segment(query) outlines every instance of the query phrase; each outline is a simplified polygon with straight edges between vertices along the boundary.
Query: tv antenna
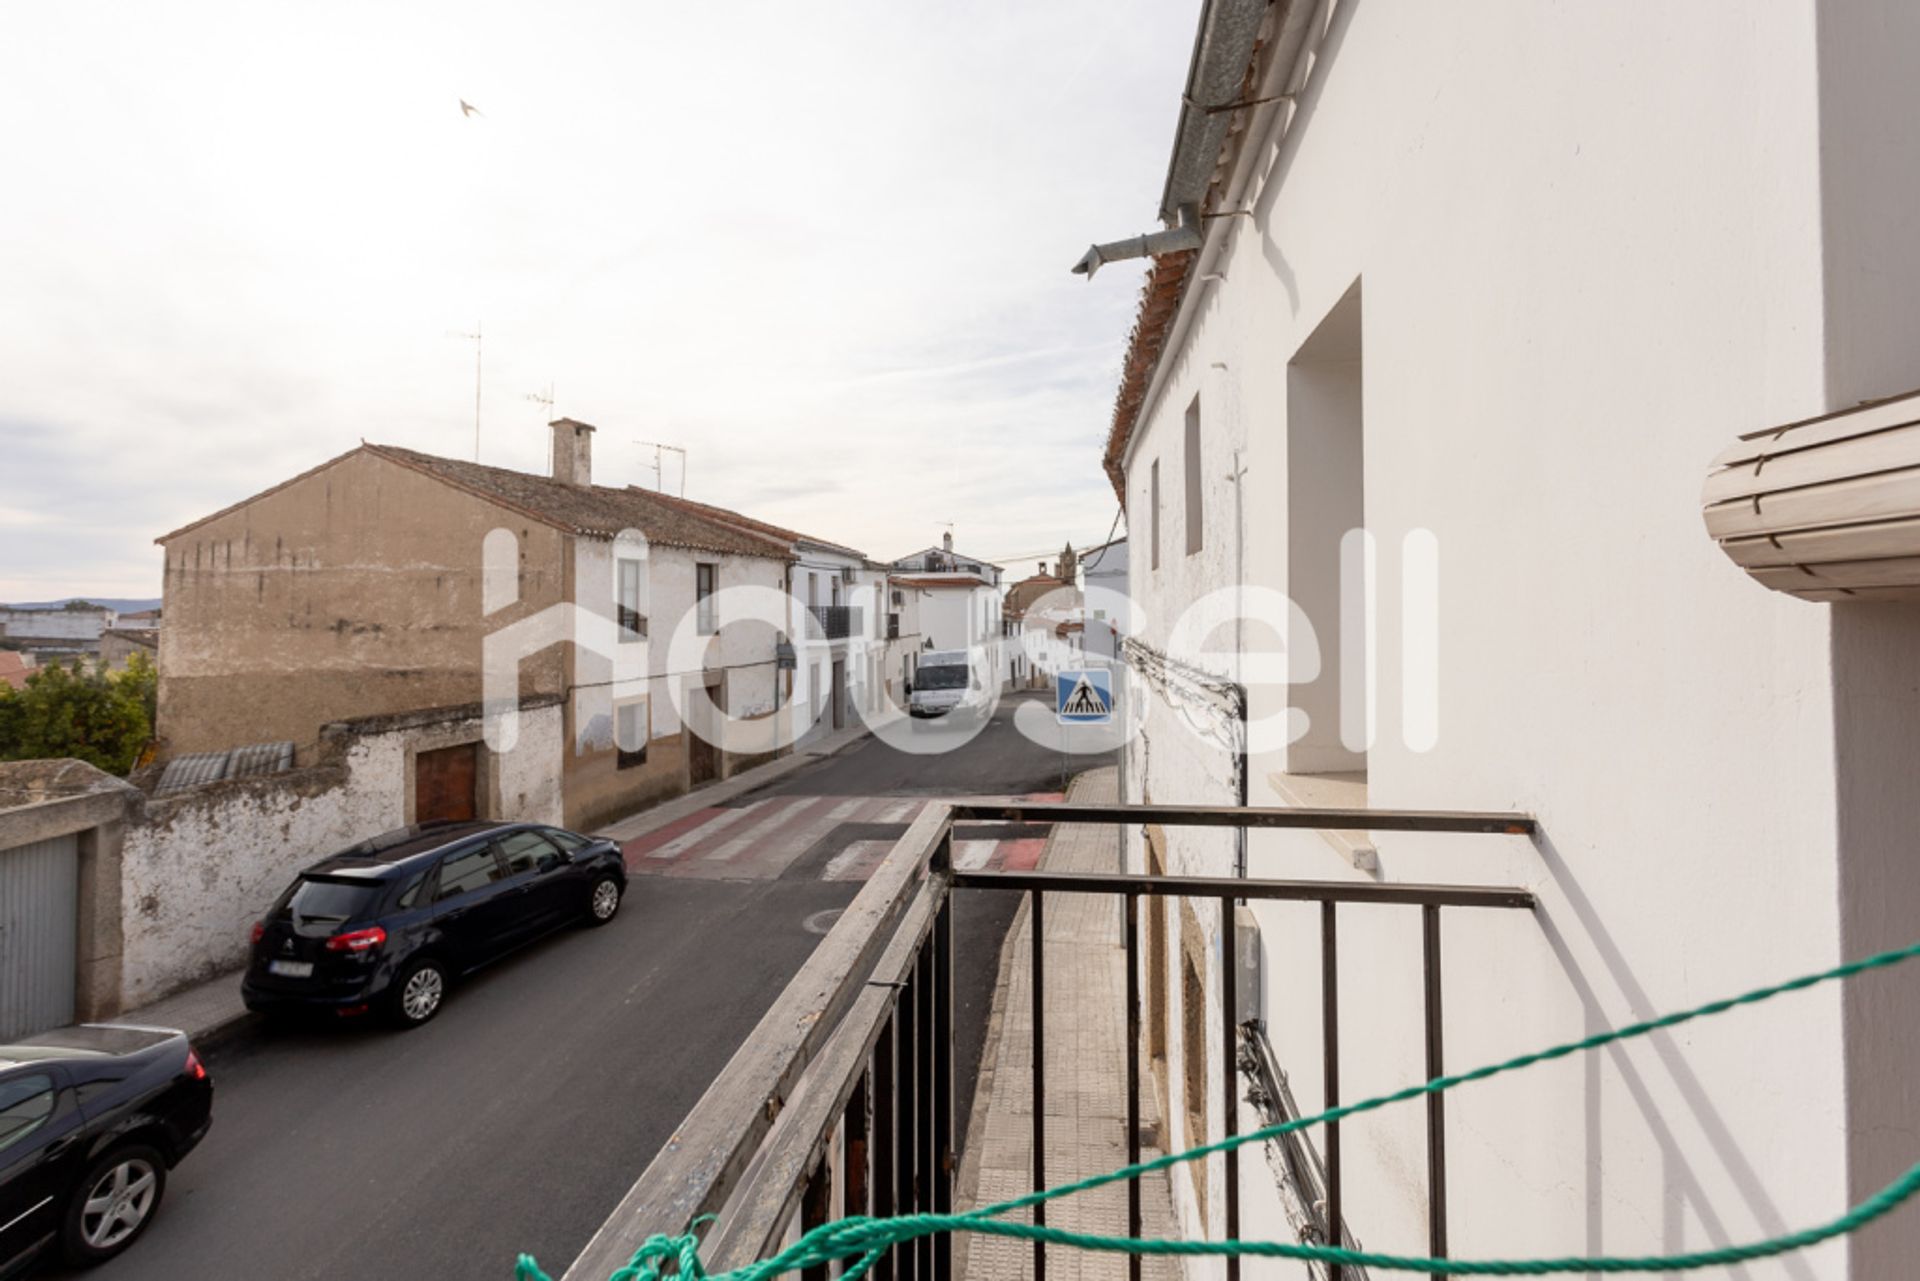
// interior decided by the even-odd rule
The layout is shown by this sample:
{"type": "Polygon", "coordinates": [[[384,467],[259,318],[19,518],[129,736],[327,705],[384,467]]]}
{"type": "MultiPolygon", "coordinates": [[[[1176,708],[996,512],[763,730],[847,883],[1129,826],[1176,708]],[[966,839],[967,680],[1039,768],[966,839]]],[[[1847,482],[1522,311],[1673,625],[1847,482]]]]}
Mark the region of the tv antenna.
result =
{"type": "MultiPolygon", "coordinates": [[[[550,381],[544,392],[537,392],[524,395],[526,401],[538,404],[543,407],[543,424],[552,422],[555,399],[554,384],[550,381]]],[[[552,440],[549,432],[548,439],[548,451],[547,474],[552,475],[552,440]]]]}
{"type": "Polygon", "coordinates": [[[687,450],[675,445],[637,440],[632,443],[653,449],[655,453],[653,468],[656,474],[656,492],[664,492],[664,454],[668,452],[678,454],[680,459],[680,471],[679,496],[684,498],[687,466],[687,450]]]}
{"type": "Polygon", "coordinates": [[[482,378],[482,325],[476,321],[476,329],[471,333],[460,331],[447,331],[447,336],[474,341],[476,349],[475,413],[475,436],[474,459],[478,463],[480,455],[482,378]]]}

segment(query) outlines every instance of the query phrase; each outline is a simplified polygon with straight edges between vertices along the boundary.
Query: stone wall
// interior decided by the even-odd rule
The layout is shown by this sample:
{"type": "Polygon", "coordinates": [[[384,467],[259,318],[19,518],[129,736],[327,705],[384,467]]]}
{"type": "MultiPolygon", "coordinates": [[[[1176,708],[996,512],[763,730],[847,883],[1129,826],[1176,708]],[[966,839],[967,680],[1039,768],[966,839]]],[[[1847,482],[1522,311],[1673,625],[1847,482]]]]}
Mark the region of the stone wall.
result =
{"type": "MultiPolygon", "coordinates": [[[[481,740],[482,724],[475,708],[465,707],[331,725],[323,734],[322,763],[278,775],[219,783],[163,798],[134,799],[121,852],[122,1006],[130,1009],[244,964],[249,928],[299,868],[372,835],[412,822],[412,757],[422,750],[481,740]]],[[[486,817],[559,823],[562,816],[559,769],[563,717],[557,699],[523,707],[519,742],[510,753],[483,752],[482,808],[486,817]]]]}

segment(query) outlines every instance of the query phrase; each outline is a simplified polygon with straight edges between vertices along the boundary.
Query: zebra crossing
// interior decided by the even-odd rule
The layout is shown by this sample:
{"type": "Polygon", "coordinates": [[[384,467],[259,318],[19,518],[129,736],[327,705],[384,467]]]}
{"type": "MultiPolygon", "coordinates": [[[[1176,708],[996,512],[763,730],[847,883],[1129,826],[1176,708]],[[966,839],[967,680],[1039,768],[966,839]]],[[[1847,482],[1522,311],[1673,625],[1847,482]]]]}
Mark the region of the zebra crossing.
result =
{"type": "MultiPolygon", "coordinates": [[[[630,873],[704,879],[758,881],[796,878],[835,881],[865,881],[930,800],[910,797],[768,796],[735,806],[703,808],[622,844],[630,873]]],[[[954,854],[957,867],[1021,870],[1036,866],[1043,840],[1036,836],[958,838],[954,854]]],[[[1040,794],[1023,799],[1054,800],[1058,795],[1040,794]]]]}

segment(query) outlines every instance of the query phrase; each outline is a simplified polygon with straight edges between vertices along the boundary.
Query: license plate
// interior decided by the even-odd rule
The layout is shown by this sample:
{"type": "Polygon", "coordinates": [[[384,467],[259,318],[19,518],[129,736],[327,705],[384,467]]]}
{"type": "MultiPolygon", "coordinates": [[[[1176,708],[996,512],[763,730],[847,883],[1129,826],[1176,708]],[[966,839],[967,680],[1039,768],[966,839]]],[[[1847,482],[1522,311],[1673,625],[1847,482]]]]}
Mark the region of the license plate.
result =
{"type": "Polygon", "coordinates": [[[274,960],[269,963],[269,972],[277,976],[293,978],[307,978],[311,976],[314,963],[306,961],[296,961],[274,960]]]}

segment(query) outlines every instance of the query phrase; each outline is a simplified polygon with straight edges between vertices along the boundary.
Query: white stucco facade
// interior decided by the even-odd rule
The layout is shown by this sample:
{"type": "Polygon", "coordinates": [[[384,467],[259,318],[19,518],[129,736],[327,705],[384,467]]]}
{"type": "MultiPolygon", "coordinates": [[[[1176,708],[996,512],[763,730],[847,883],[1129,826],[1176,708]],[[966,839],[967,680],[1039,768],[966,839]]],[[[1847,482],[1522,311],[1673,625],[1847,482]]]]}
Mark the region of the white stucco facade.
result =
{"type": "MultiPolygon", "coordinates": [[[[1134,636],[1150,653],[1181,649],[1174,620],[1206,592],[1291,594],[1308,614],[1326,662],[1318,678],[1275,683],[1245,657],[1280,648],[1264,622],[1185,661],[1246,693],[1254,740],[1242,778],[1232,706],[1145,687],[1145,725],[1122,766],[1130,801],[1293,804],[1333,773],[1374,807],[1530,811],[1540,838],[1377,836],[1377,869],[1315,833],[1254,833],[1246,851],[1251,876],[1523,885],[1540,898],[1536,913],[1445,912],[1446,1067],[1461,1070],[1920,938],[1920,863],[1896,833],[1912,829],[1920,612],[1898,606],[1809,606],[1757,588],[1719,558],[1697,511],[1706,464],[1734,435],[1920,385],[1909,297],[1920,276],[1920,243],[1906,225],[1920,166],[1905,128],[1919,97],[1920,18],[1896,3],[1641,6],[1351,4],[1335,6],[1294,107],[1257,115],[1245,216],[1212,227],[1125,455],[1134,636]],[[1376,546],[1369,672],[1338,669],[1340,535],[1363,521],[1376,546]],[[1375,707],[1372,743],[1340,741],[1341,676],[1375,707]],[[1406,589],[1424,546],[1437,547],[1437,605],[1406,589]],[[1270,742],[1288,705],[1316,717],[1301,741],[1270,742]],[[1199,484],[1189,492],[1188,414],[1199,417],[1199,484]],[[1189,548],[1187,493],[1199,495],[1198,546],[1189,548]]],[[[1851,995],[1828,987],[1614,1053],[1547,1066],[1448,1096],[1449,1234],[1458,1257],[1662,1252],[1756,1239],[1832,1218],[1920,1158],[1908,1088],[1920,1066],[1920,979],[1908,975],[1851,995]]],[[[1356,1099],[1422,1080],[1420,919],[1415,909],[1342,909],[1342,1098],[1356,1099]]],[[[1346,1228],[1369,1248],[1421,1253],[1426,1243],[1424,1114],[1411,1105],[1345,1127],[1346,1228]]],[[[1259,906],[1267,1031],[1306,1111],[1322,1099],[1317,908],[1259,906]]],[[[1897,1277],[1920,1250],[1920,1219],[1909,1213],[1861,1238],[1748,1268],[1748,1277],[1897,1277]]],[[[1231,834],[1170,832],[1168,871],[1232,874],[1231,834]]],[[[1243,1234],[1269,1237],[1282,1221],[1264,1161],[1244,1162],[1243,1234]]],[[[1224,1186],[1216,1159],[1204,1190],[1174,1178],[1188,1232],[1218,1234],[1224,1186]]],[[[1205,1134],[1189,1133],[1178,1068],[1166,1073],[1170,1150],[1219,1135],[1221,1099],[1209,1090],[1205,1134]]],[[[1208,1000],[1218,1001],[1217,910],[1195,907],[1208,1000]]],[[[1170,1064],[1180,1062],[1181,982],[1169,982],[1170,1064]]],[[[1303,1276],[1298,1266],[1248,1262],[1248,1275],[1303,1276]]]]}
{"type": "Polygon", "coordinates": [[[996,674],[1003,685],[1009,677],[1009,649],[1002,634],[1002,602],[999,590],[970,575],[918,575],[895,581],[905,590],[918,593],[918,608],[923,647],[938,650],[968,650],[978,671],[996,674]]]}

